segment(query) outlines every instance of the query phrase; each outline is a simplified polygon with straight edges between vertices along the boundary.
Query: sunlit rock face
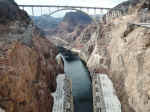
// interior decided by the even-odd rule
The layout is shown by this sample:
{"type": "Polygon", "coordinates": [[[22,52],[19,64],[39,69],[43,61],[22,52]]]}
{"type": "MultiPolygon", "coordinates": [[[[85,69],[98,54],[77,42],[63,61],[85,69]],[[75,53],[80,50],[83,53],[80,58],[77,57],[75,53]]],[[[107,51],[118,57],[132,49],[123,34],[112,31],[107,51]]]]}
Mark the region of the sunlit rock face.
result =
{"type": "MultiPolygon", "coordinates": [[[[129,112],[149,112],[150,107],[149,98],[149,80],[150,82],[149,72],[150,72],[148,68],[150,67],[149,60],[150,56],[149,47],[149,42],[150,38],[149,29],[145,28],[134,28],[127,33],[126,32],[128,28],[128,26],[126,22],[120,22],[121,25],[116,25],[112,31],[112,39],[107,49],[108,49],[110,56],[111,61],[110,68],[111,73],[110,74],[115,85],[117,90],[117,92],[122,102],[123,110],[129,112]],[[120,29],[119,31],[116,29],[120,29]]],[[[131,19],[131,16],[127,16],[125,20],[127,20],[131,19]]],[[[129,22],[135,22],[135,17],[134,19],[129,22]]]]}
{"type": "Polygon", "coordinates": [[[95,45],[95,40],[96,42],[98,31],[97,33],[98,29],[97,31],[97,25],[95,24],[90,24],[86,27],[85,27],[81,33],[77,38],[72,45],[72,47],[80,51],[79,56],[86,62],[87,62],[93,50],[95,45]]]}
{"type": "Polygon", "coordinates": [[[41,33],[32,23],[27,15],[24,11],[20,10],[14,2],[10,0],[0,0],[0,106],[1,110],[8,112],[51,112],[53,104],[53,99],[50,93],[56,90],[56,78],[57,74],[61,71],[55,60],[57,54],[57,50],[55,46],[44,37],[41,33]]]}
{"type": "Polygon", "coordinates": [[[87,64],[90,70],[100,73],[107,73],[112,80],[116,89],[117,93],[122,105],[122,111],[125,112],[149,112],[150,110],[150,96],[149,92],[150,88],[150,78],[149,74],[150,72],[149,68],[150,66],[149,62],[150,56],[150,50],[149,46],[150,40],[150,29],[142,27],[138,27],[128,23],[135,23],[148,22],[150,21],[149,16],[149,14],[148,5],[144,5],[149,3],[149,1],[147,0],[145,1],[136,1],[136,4],[129,8],[128,12],[125,13],[127,14],[117,18],[116,18],[111,22],[108,24],[101,24],[100,27],[100,35],[98,39],[95,43],[94,49],[89,59],[87,64]]]}

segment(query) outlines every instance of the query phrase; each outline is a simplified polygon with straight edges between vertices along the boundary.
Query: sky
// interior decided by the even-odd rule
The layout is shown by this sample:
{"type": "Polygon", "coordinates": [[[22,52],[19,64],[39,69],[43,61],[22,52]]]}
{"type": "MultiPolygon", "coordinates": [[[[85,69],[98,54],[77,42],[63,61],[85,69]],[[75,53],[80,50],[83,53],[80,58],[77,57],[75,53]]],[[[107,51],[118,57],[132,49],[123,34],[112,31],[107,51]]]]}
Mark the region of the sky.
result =
{"type": "MultiPolygon", "coordinates": [[[[97,7],[101,7],[110,8],[114,7],[118,4],[124,1],[127,1],[125,0],[14,0],[18,3],[16,4],[23,5],[66,5],[70,6],[68,5],[75,6],[84,6],[97,7]]],[[[53,15],[54,16],[61,16],[65,14],[67,12],[63,11],[65,12],[59,12],[53,15]]],[[[38,14],[34,14],[37,15],[37,17],[40,11],[39,9],[34,9],[34,12],[38,14]]],[[[29,14],[30,16],[32,11],[31,10],[31,9],[25,9],[29,14]]],[[[48,9],[41,9],[45,11],[42,11],[46,13],[48,9]]],[[[91,13],[92,15],[92,12],[91,13]]]]}
{"type": "Polygon", "coordinates": [[[96,7],[94,6],[99,7],[107,7],[111,8],[123,1],[126,1],[124,0],[15,0],[18,4],[22,4],[23,5],[27,4],[40,5],[67,5],[82,6],[87,6],[96,7]]]}

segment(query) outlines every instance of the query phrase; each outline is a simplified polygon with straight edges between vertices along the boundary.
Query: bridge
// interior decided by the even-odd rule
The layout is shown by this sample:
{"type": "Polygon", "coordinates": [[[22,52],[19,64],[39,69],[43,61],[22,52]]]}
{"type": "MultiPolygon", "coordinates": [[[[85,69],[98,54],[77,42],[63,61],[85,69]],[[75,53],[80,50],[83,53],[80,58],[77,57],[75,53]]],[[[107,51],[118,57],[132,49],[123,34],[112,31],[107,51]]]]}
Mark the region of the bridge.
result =
{"type": "Polygon", "coordinates": [[[122,9],[111,8],[97,7],[81,6],[68,6],[52,5],[18,5],[20,8],[21,9],[26,11],[31,17],[34,16],[48,15],[51,16],[56,13],[60,11],[64,11],[68,10],[68,11],[72,10],[76,11],[80,11],[87,14],[91,17],[95,24],[96,23],[97,23],[96,19],[94,19],[97,17],[93,15],[98,15],[102,16],[101,21],[105,22],[106,23],[114,19],[114,18],[118,18],[120,16],[124,15],[124,11],[123,13],[122,9]],[[95,18],[93,18],[94,16],[95,18]]]}
{"type": "Polygon", "coordinates": [[[20,8],[26,11],[32,16],[39,16],[47,14],[45,15],[51,15],[59,11],[66,10],[77,10],[87,13],[89,15],[103,14],[107,13],[110,9],[110,8],[99,7],[95,7],[81,6],[66,6],[50,5],[19,5],[20,8]]]}

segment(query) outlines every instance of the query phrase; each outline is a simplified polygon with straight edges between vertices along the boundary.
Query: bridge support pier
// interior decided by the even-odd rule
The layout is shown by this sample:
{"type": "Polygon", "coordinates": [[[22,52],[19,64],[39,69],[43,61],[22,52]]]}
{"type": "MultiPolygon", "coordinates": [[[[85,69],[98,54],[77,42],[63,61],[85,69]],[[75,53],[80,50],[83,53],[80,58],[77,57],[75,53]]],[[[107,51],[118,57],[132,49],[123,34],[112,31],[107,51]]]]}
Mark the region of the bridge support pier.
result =
{"type": "Polygon", "coordinates": [[[96,15],[96,7],[94,10],[94,15],[96,15]]]}
{"type": "Polygon", "coordinates": [[[42,7],[40,7],[41,11],[41,15],[43,15],[42,12],[42,7]]]}
{"type": "Polygon", "coordinates": [[[32,7],[32,16],[34,16],[34,7],[32,7]]]}

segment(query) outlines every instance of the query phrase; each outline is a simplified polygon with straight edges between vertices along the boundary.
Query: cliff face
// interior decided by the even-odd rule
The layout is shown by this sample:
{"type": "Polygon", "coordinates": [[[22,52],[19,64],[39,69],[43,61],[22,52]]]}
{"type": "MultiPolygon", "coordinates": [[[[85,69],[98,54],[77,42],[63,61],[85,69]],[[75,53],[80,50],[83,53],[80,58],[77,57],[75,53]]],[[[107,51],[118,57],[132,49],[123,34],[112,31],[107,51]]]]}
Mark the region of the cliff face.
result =
{"type": "Polygon", "coordinates": [[[83,44],[87,43],[91,38],[93,33],[96,32],[97,26],[94,24],[89,24],[86,28],[85,27],[79,36],[80,37],[76,39],[74,43],[74,47],[78,48],[82,48],[83,46],[83,44]]]}
{"type": "Polygon", "coordinates": [[[57,55],[57,50],[55,46],[45,38],[44,38],[40,32],[32,23],[26,13],[18,8],[16,4],[12,1],[8,0],[0,0],[0,107],[7,112],[30,112],[28,111],[37,112],[51,112],[53,104],[53,99],[50,93],[56,90],[56,85],[56,79],[55,81],[57,75],[61,70],[57,64],[55,60],[55,56],[57,55]]]}
{"type": "Polygon", "coordinates": [[[132,17],[134,19],[130,21],[131,17],[132,16],[128,16],[124,21],[124,22],[119,21],[120,25],[118,24],[114,26],[111,35],[112,33],[112,39],[107,49],[109,52],[111,61],[110,62],[110,75],[112,79],[113,80],[117,90],[117,92],[123,104],[123,110],[127,112],[149,112],[150,106],[149,100],[150,94],[149,93],[150,87],[149,89],[150,79],[149,74],[150,70],[148,69],[150,66],[149,62],[150,54],[149,44],[150,42],[150,30],[146,28],[134,27],[131,31],[131,26],[128,26],[127,22],[135,22],[136,18],[132,17]],[[119,31],[116,29],[120,29],[119,31]]]}
{"type": "Polygon", "coordinates": [[[80,11],[75,11],[77,12],[70,12],[66,13],[66,14],[63,19],[60,23],[55,30],[51,30],[51,34],[50,32],[48,36],[47,34],[48,39],[52,40],[56,45],[60,45],[59,44],[63,46],[72,46],[72,45],[74,42],[80,35],[84,28],[86,28],[92,21],[92,19],[86,14],[80,11]]]}
{"type": "Polygon", "coordinates": [[[85,28],[84,29],[75,41],[72,46],[74,48],[80,50],[80,53],[79,54],[82,59],[86,62],[87,62],[91,54],[92,53],[95,46],[95,42],[97,41],[98,33],[97,26],[94,24],[90,24],[85,28]]]}
{"type": "MultiPolygon", "coordinates": [[[[149,68],[150,66],[149,62],[150,56],[150,29],[148,28],[142,27],[138,27],[128,23],[135,23],[148,22],[150,21],[149,16],[150,18],[149,7],[149,0],[142,1],[138,0],[134,1],[132,0],[129,5],[131,6],[124,10],[127,10],[126,15],[116,18],[113,19],[113,21],[107,24],[101,24],[99,33],[100,33],[99,37],[95,43],[94,48],[89,59],[88,58],[87,65],[90,70],[95,72],[108,74],[109,76],[112,80],[116,89],[117,93],[122,105],[122,111],[125,112],[149,112],[150,110],[150,78],[149,74],[150,72],[149,68]]],[[[119,7],[124,7],[122,3],[119,7]]]]}
{"type": "Polygon", "coordinates": [[[68,12],[63,19],[63,23],[66,23],[67,25],[67,29],[70,33],[71,32],[74,30],[75,26],[80,25],[86,25],[91,23],[92,19],[87,15],[82,12],[78,11],[76,12],[68,12]]]}

